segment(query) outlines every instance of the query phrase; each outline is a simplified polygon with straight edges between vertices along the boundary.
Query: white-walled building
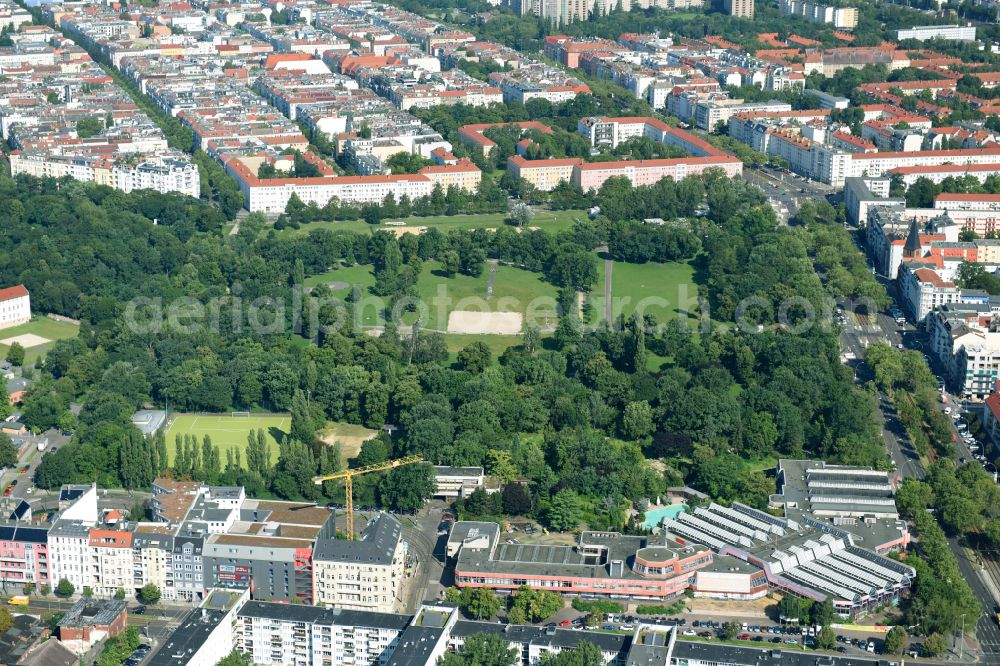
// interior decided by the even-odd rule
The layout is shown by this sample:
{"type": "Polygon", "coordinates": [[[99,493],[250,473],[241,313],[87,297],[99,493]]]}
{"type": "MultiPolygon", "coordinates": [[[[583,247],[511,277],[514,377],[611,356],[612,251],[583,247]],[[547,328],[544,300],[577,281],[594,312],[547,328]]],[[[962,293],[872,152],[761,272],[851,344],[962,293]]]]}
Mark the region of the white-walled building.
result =
{"type": "Polygon", "coordinates": [[[126,192],[144,189],[149,189],[164,193],[177,192],[197,198],[200,193],[200,182],[198,166],[186,159],[171,155],[152,155],[138,158],[135,162],[125,161],[114,161],[103,158],[27,154],[21,151],[14,151],[9,155],[12,175],[25,174],[40,178],[50,177],[54,178],[71,177],[78,180],[107,185],[126,192]]]}
{"type": "Polygon", "coordinates": [[[252,663],[291,666],[306,664],[317,666],[366,666],[370,664],[382,666],[387,662],[401,634],[410,622],[411,616],[388,613],[379,613],[312,606],[300,606],[250,601],[240,611],[237,618],[235,647],[249,657],[252,663]]]}
{"type": "Polygon", "coordinates": [[[395,518],[382,512],[370,522],[355,541],[328,539],[317,542],[313,557],[313,604],[320,606],[383,612],[392,612],[396,607],[403,576],[406,549],[401,537],[401,526],[395,518]]]}
{"type": "MultiPolygon", "coordinates": [[[[239,591],[215,589],[209,592],[200,607],[196,609],[161,643],[162,647],[146,662],[147,666],[173,666],[181,664],[188,666],[214,666],[231,653],[237,643],[237,613],[248,603],[250,594],[249,589],[239,591]]],[[[273,663],[269,661],[256,663],[273,663]]]]}
{"type": "Polygon", "coordinates": [[[906,311],[916,322],[921,322],[935,307],[961,301],[962,290],[954,283],[942,279],[933,266],[918,262],[904,262],[900,265],[898,273],[898,282],[906,311]]]}
{"type": "Polygon", "coordinates": [[[31,319],[30,296],[24,285],[17,285],[0,290],[0,329],[8,328],[27,323],[31,319]]]}
{"type": "Polygon", "coordinates": [[[859,13],[857,7],[838,7],[800,0],[779,0],[779,7],[786,16],[793,15],[802,17],[811,22],[832,24],[834,28],[851,30],[857,26],[859,13]]]}
{"type": "Polygon", "coordinates": [[[907,29],[897,30],[897,39],[900,41],[908,39],[914,39],[922,41],[934,39],[965,41],[976,41],[976,27],[971,25],[967,26],[941,25],[943,26],[918,26],[907,29]]]}

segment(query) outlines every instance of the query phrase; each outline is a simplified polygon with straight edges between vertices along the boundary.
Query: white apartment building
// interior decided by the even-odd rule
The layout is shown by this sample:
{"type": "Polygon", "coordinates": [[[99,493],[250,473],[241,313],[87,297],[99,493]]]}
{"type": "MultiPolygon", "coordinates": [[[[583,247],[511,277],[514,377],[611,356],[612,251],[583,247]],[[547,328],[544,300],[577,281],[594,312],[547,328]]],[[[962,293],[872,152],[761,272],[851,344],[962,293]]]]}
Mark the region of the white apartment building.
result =
{"type": "Polygon", "coordinates": [[[754,0],[724,0],[723,7],[727,14],[732,16],[750,19],[754,17],[754,0]]]}
{"type": "Polygon", "coordinates": [[[89,542],[91,528],[96,525],[99,518],[96,483],[92,485],[64,486],[60,491],[59,503],[60,515],[49,530],[48,545],[50,564],[50,577],[53,582],[53,588],[62,579],[68,580],[79,592],[85,587],[93,587],[93,574],[89,542]]]}
{"type": "Polygon", "coordinates": [[[1000,332],[993,331],[974,330],[954,340],[954,357],[953,362],[956,376],[962,397],[982,400],[992,393],[1000,376],[1000,332]]]}
{"type": "Polygon", "coordinates": [[[842,186],[850,173],[851,154],[804,137],[797,126],[779,127],[765,120],[756,120],[752,118],[734,117],[729,120],[729,134],[735,138],[768,155],[781,158],[788,162],[790,170],[818,181],[842,186]]]}
{"type": "Polygon", "coordinates": [[[713,131],[719,123],[728,123],[730,118],[737,113],[750,112],[780,112],[791,111],[792,107],[788,103],[772,101],[758,102],[745,102],[741,99],[727,99],[725,100],[704,100],[697,103],[694,109],[693,124],[700,129],[707,131],[713,131]]]}
{"type": "Polygon", "coordinates": [[[15,176],[22,173],[40,178],[50,177],[56,179],[68,176],[77,180],[107,185],[126,192],[144,189],[150,189],[160,192],[177,192],[197,198],[200,194],[200,180],[197,166],[188,160],[173,156],[150,156],[139,159],[135,162],[115,161],[85,157],[77,157],[34,154],[26,154],[20,151],[10,153],[11,174],[15,176]]]}
{"type": "Polygon", "coordinates": [[[160,192],[178,192],[196,198],[200,197],[200,180],[198,168],[193,162],[178,159],[159,157],[146,159],[134,165],[117,164],[112,170],[114,178],[114,187],[127,193],[135,190],[150,189],[160,192]]]}
{"type": "Polygon", "coordinates": [[[930,351],[937,355],[960,395],[965,398],[980,399],[987,397],[994,391],[1000,371],[1000,331],[992,330],[993,314],[990,302],[956,303],[942,306],[930,313],[925,321],[930,341],[930,351]]]}
{"type": "Polygon", "coordinates": [[[9,28],[16,30],[21,25],[31,23],[32,18],[30,13],[11,3],[10,5],[5,4],[2,10],[0,10],[0,31],[9,28]]]}
{"type": "Polygon", "coordinates": [[[897,39],[900,41],[907,39],[914,39],[922,41],[933,39],[939,39],[963,41],[975,41],[976,37],[976,26],[946,26],[918,26],[897,31],[897,39]]]}
{"type": "Polygon", "coordinates": [[[167,600],[176,600],[176,593],[173,582],[172,555],[172,537],[159,525],[139,525],[134,535],[132,543],[133,569],[133,589],[139,589],[148,584],[156,585],[160,589],[162,597],[167,600]]]}
{"type": "Polygon", "coordinates": [[[954,283],[942,279],[931,265],[920,262],[902,262],[898,271],[898,282],[906,310],[915,322],[920,322],[935,308],[942,305],[961,301],[961,289],[954,283]]]}
{"type": "Polygon", "coordinates": [[[779,0],[779,7],[786,16],[791,15],[800,16],[811,22],[832,24],[834,28],[852,30],[858,25],[858,7],[835,7],[814,2],[808,2],[800,0],[779,0]]]}
{"type": "Polygon", "coordinates": [[[31,321],[30,295],[24,285],[17,285],[0,290],[0,329],[13,327],[31,321]]]}
{"type": "Polygon", "coordinates": [[[966,194],[942,193],[934,197],[933,208],[951,211],[978,211],[1000,213],[1000,195],[992,194],[966,194]]]}
{"type": "Polygon", "coordinates": [[[250,601],[238,612],[234,647],[249,657],[252,663],[279,666],[297,666],[304,663],[313,666],[384,666],[395,648],[400,635],[410,622],[411,616],[310,606],[298,606],[257,601],[250,601]]]}
{"type": "Polygon", "coordinates": [[[388,514],[379,514],[362,531],[357,541],[326,539],[317,542],[313,558],[313,604],[320,606],[391,613],[395,609],[403,574],[406,547],[401,537],[401,526],[395,518],[388,514]]]}
{"type": "Polygon", "coordinates": [[[95,595],[101,597],[113,597],[118,590],[131,590],[134,580],[134,565],[132,545],[133,535],[131,531],[107,529],[91,529],[88,536],[89,565],[91,570],[91,587],[95,595]]]}
{"type": "Polygon", "coordinates": [[[225,169],[235,177],[244,193],[244,205],[250,212],[283,213],[291,196],[295,193],[305,204],[314,203],[321,207],[334,198],[345,203],[382,203],[390,193],[398,202],[404,195],[412,201],[431,195],[437,184],[446,191],[450,185],[474,192],[480,181],[481,171],[467,160],[455,165],[438,165],[426,167],[416,174],[259,179],[239,157],[224,158],[225,169]]]}
{"type": "Polygon", "coordinates": [[[63,579],[68,580],[79,592],[85,587],[93,587],[91,552],[89,545],[90,528],[78,522],[58,520],[50,529],[48,539],[51,579],[54,587],[63,579]]]}
{"type": "Polygon", "coordinates": [[[239,591],[233,590],[211,589],[200,607],[189,613],[183,622],[166,638],[161,641],[161,647],[146,662],[147,666],[173,666],[181,664],[188,666],[214,666],[231,653],[238,643],[237,636],[237,614],[249,600],[250,593],[248,589],[239,591]]]}

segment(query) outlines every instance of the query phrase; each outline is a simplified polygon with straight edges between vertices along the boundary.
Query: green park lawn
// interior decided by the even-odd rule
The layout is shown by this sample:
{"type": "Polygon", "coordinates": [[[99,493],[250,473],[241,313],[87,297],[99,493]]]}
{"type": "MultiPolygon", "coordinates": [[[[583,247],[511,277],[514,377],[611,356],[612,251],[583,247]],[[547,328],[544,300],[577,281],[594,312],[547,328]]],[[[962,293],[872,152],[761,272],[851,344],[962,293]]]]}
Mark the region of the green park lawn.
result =
{"type": "MultiPolygon", "coordinates": [[[[611,294],[612,300],[612,320],[616,320],[620,314],[630,315],[638,309],[641,314],[652,314],[660,325],[683,314],[678,309],[694,309],[697,304],[697,285],[695,281],[693,267],[688,263],[676,263],[660,264],[656,263],[636,264],[613,261],[611,294]]],[[[603,320],[605,313],[604,285],[605,277],[605,262],[601,259],[598,266],[598,278],[591,292],[595,321],[603,320]]]]}
{"type": "Polygon", "coordinates": [[[326,272],[305,278],[305,287],[313,287],[323,284],[337,283],[336,288],[332,289],[333,293],[338,296],[346,296],[350,290],[350,285],[357,285],[364,289],[370,287],[375,283],[371,265],[356,264],[352,266],[342,266],[326,272]],[[342,287],[340,283],[346,283],[349,287],[342,287]]]}
{"type": "MultiPolygon", "coordinates": [[[[79,331],[79,325],[58,321],[42,315],[35,315],[30,322],[17,326],[0,330],[0,341],[26,334],[33,334],[51,341],[46,343],[30,347],[25,347],[25,364],[31,364],[38,360],[51,347],[55,340],[75,337],[79,331]]],[[[0,359],[5,358],[9,349],[8,345],[0,344],[0,359]]]]}
{"type": "MultiPolygon", "coordinates": [[[[525,313],[530,309],[535,313],[534,318],[541,329],[554,327],[556,288],[540,279],[542,275],[511,266],[498,265],[494,282],[494,292],[490,301],[485,301],[489,276],[488,264],[480,276],[476,277],[459,274],[450,278],[441,274],[441,263],[433,260],[424,263],[416,287],[417,296],[426,307],[426,320],[423,325],[426,329],[447,331],[448,315],[454,309],[483,309],[488,306],[490,310],[525,313]]],[[[361,326],[372,327],[383,324],[378,312],[378,299],[370,294],[369,289],[375,283],[371,265],[355,265],[348,267],[342,267],[306,278],[305,285],[309,288],[324,284],[334,284],[333,295],[342,298],[348,295],[352,286],[356,285],[362,288],[362,294],[370,303],[362,302],[361,315],[361,326]]],[[[402,316],[403,324],[411,324],[416,320],[417,312],[405,312],[402,316]]]]}
{"type": "Polygon", "coordinates": [[[447,331],[449,313],[456,309],[482,309],[487,290],[489,267],[485,266],[482,274],[476,277],[460,274],[450,278],[441,273],[441,265],[439,261],[431,260],[424,263],[416,285],[417,297],[422,305],[420,313],[414,312],[402,313],[402,320],[406,325],[414,322],[419,314],[425,317],[421,327],[432,330],[447,331]]]}
{"type": "Polygon", "coordinates": [[[531,317],[531,323],[542,330],[553,329],[557,323],[557,290],[555,286],[543,280],[541,274],[506,265],[498,265],[491,304],[499,311],[516,311],[531,317]]]}
{"type": "Polygon", "coordinates": [[[305,287],[311,288],[324,284],[331,285],[331,292],[334,297],[342,299],[348,296],[355,285],[361,289],[361,297],[367,300],[362,301],[359,309],[361,320],[361,326],[368,328],[377,326],[383,323],[380,310],[380,300],[372,296],[368,289],[374,285],[373,266],[357,264],[353,266],[341,267],[323,273],[307,277],[305,281],[305,287]]]}
{"type": "Polygon", "coordinates": [[[465,347],[476,342],[482,342],[490,349],[494,363],[505,352],[508,347],[517,346],[523,342],[521,336],[507,335],[486,335],[464,334],[445,334],[445,339],[449,353],[449,361],[455,362],[459,351],[465,347]]]}

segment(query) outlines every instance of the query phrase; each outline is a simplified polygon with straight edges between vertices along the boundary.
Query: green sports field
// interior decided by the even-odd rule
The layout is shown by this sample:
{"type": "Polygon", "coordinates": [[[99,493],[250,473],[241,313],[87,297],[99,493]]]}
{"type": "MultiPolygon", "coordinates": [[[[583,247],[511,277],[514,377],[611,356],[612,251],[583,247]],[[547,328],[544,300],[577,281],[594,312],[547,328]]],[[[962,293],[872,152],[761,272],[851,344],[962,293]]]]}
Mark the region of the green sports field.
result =
{"type": "MultiPolygon", "coordinates": [[[[190,414],[180,413],[171,416],[166,435],[169,461],[173,463],[176,453],[176,435],[194,434],[200,443],[205,435],[209,435],[213,444],[219,447],[222,464],[226,464],[226,450],[237,449],[241,452],[241,462],[245,467],[246,461],[245,451],[249,432],[264,428],[268,441],[272,464],[276,463],[279,454],[277,439],[287,434],[290,428],[290,417],[285,414],[259,414],[253,413],[249,416],[233,416],[229,414],[190,414]]],[[[321,440],[329,444],[340,443],[342,456],[346,459],[356,456],[363,442],[375,436],[377,431],[353,424],[329,422],[317,435],[321,440]]]]}
{"type": "Polygon", "coordinates": [[[282,436],[290,430],[290,417],[286,415],[252,414],[248,417],[225,414],[181,414],[172,415],[166,435],[169,460],[172,465],[176,455],[176,436],[193,434],[201,441],[205,434],[209,436],[213,444],[219,447],[221,461],[225,466],[227,458],[226,450],[237,449],[241,451],[241,460],[245,467],[246,460],[245,451],[247,444],[247,437],[251,430],[263,428],[267,434],[272,463],[276,462],[278,457],[278,448],[275,435],[282,436]]]}
{"type": "MultiPolygon", "coordinates": [[[[25,346],[25,364],[31,364],[43,356],[47,350],[51,347],[55,340],[74,337],[79,333],[79,326],[73,324],[55,320],[41,315],[35,315],[30,322],[15,327],[0,329],[0,341],[24,335],[33,335],[45,338],[47,342],[32,346],[25,346]]],[[[5,358],[10,346],[0,343],[0,358],[5,358]]]]}

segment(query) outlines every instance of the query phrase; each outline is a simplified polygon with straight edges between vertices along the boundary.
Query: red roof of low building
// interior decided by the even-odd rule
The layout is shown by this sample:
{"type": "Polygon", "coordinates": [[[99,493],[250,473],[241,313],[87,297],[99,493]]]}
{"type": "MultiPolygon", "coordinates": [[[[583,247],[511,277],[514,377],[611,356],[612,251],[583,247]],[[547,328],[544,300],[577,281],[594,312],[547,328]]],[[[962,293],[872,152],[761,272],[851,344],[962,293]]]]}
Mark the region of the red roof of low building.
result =
{"type": "Polygon", "coordinates": [[[1000,202],[1000,194],[987,194],[983,193],[979,194],[951,193],[941,193],[934,197],[934,201],[973,201],[996,202],[1000,202]]]}
{"type": "Polygon", "coordinates": [[[89,539],[89,546],[94,547],[131,548],[133,532],[112,530],[90,530],[89,539]]]}
{"type": "Polygon", "coordinates": [[[14,286],[3,289],[0,289],[0,302],[3,302],[30,295],[23,284],[14,286]]]}
{"type": "Polygon", "coordinates": [[[939,288],[954,287],[954,283],[945,281],[933,270],[926,268],[919,268],[913,271],[915,276],[920,282],[925,282],[939,288]]]}
{"type": "Polygon", "coordinates": [[[903,175],[904,174],[926,173],[947,172],[980,171],[1000,171],[1000,163],[991,163],[989,164],[948,164],[921,166],[897,167],[889,170],[890,173],[903,175]]]}
{"type": "Polygon", "coordinates": [[[1000,380],[998,380],[993,393],[986,398],[985,402],[987,407],[996,419],[1000,420],[1000,380]]]}

